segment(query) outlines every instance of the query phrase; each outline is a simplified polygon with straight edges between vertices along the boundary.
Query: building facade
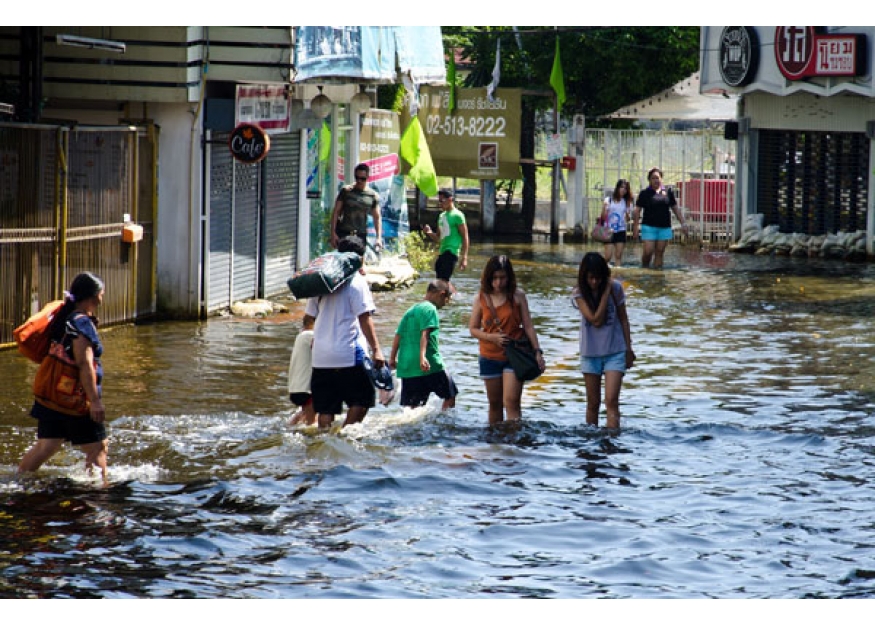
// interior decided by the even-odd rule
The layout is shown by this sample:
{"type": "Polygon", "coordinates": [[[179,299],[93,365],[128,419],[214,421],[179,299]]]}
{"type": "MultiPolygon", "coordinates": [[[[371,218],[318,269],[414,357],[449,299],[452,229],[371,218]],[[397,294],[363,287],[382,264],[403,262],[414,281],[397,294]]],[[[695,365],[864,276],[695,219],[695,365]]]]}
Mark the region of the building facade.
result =
{"type": "Polygon", "coordinates": [[[763,214],[763,225],[777,225],[781,232],[808,235],[865,232],[866,255],[872,256],[875,225],[873,218],[873,153],[875,134],[875,86],[872,75],[874,27],[703,27],[701,38],[701,92],[740,95],[737,120],[727,125],[727,136],[738,139],[736,239],[740,236],[745,215],[763,214]]]}

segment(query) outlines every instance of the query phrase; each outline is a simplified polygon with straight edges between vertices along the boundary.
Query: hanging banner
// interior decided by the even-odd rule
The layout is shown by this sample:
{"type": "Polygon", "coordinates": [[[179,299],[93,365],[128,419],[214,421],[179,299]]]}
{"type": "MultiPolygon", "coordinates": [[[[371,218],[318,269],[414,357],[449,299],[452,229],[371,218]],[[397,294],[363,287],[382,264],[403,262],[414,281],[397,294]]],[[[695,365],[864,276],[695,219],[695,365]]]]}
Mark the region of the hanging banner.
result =
{"type": "Polygon", "coordinates": [[[449,113],[449,89],[445,87],[421,86],[418,115],[426,137],[437,175],[479,179],[520,179],[519,158],[521,103],[522,90],[502,88],[496,90],[493,101],[488,99],[485,88],[471,89],[455,89],[455,112],[449,113]]]}
{"type": "Polygon", "coordinates": [[[258,125],[269,134],[285,133],[289,131],[290,117],[290,107],[288,87],[283,85],[269,85],[241,84],[236,87],[236,126],[245,123],[258,125]]]}
{"type": "MultiPolygon", "coordinates": [[[[372,109],[362,114],[361,123],[359,158],[358,162],[368,165],[370,169],[368,185],[379,193],[382,225],[382,235],[387,246],[392,247],[393,240],[406,235],[409,231],[408,216],[404,183],[404,177],[400,175],[399,149],[400,141],[400,123],[398,114],[391,111],[372,109]]],[[[369,233],[372,227],[371,219],[369,215],[369,233]]]]}
{"type": "Polygon", "coordinates": [[[303,26],[296,29],[295,57],[295,82],[331,78],[365,79],[378,82],[395,83],[398,73],[409,75],[414,82],[446,82],[446,72],[440,26],[303,26]]]}

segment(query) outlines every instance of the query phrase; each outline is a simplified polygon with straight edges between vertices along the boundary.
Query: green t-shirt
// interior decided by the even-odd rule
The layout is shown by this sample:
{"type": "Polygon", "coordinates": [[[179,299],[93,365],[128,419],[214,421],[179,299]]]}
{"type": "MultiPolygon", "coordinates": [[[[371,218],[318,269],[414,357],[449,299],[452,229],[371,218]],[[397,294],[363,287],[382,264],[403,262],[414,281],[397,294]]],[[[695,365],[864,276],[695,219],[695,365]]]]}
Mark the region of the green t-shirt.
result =
{"type": "Polygon", "coordinates": [[[396,373],[400,379],[423,376],[444,370],[442,358],[438,351],[439,319],[436,306],[428,301],[423,301],[413,306],[406,311],[399,323],[396,333],[399,337],[399,344],[396,373]],[[424,372],[420,367],[420,340],[422,331],[431,328],[426,349],[426,357],[431,367],[430,371],[424,372]]]}
{"type": "Polygon", "coordinates": [[[440,233],[440,245],[439,254],[448,251],[452,252],[455,256],[459,256],[463,241],[462,236],[459,232],[458,226],[467,223],[463,212],[454,207],[448,211],[442,211],[438,219],[438,225],[440,233]]]}

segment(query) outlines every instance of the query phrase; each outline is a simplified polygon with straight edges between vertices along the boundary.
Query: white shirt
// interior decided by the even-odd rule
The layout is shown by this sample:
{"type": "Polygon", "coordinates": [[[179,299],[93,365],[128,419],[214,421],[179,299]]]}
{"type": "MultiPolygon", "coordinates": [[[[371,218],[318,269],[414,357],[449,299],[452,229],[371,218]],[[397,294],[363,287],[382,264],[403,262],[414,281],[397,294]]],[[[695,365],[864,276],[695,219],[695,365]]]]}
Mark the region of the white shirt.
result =
{"type": "Polygon", "coordinates": [[[605,201],[607,212],[607,223],[614,232],[621,232],[626,230],[627,218],[631,211],[631,207],[626,204],[625,197],[618,201],[614,201],[610,195],[605,201]]]}
{"type": "Polygon", "coordinates": [[[290,361],[288,376],[288,389],[289,393],[311,393],[312,355],[312,346],[314,334],[312,330],[304,330],[300,332],[295,341],[290,361]]]}
{"type": "Polygon", "coordinates": [[[361,346],[367,353],[367,343],[357,318],[363,313],[374,313],[375,306],[368,282],[361,273],[357,272],[347,284],[331,295],[309,298],[304,313],[315,317],[312,363],[313,368],[340,368],[351,367],[356,364],[355,360],[356,345],[361,346]]]}

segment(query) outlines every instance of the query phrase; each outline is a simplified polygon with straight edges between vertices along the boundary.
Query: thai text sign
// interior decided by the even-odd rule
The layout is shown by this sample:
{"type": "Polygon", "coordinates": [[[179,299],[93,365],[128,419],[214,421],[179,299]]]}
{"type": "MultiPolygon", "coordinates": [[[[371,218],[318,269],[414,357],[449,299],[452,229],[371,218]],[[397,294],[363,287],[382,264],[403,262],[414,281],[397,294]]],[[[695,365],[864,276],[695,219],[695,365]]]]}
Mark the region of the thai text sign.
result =
{"type": "Polygon", "coordinates": [[[866,37],[862,34],[818,34],[813,27],[776,27],[775,36],[775,58],[780,71],[788,80],[795,80],[806,77],[825,76],[859,76],[866,72],[865,54],[866,50],[866,37]]]}
{"type": "Polygon", "coordinates": [[[270,134],[285,133],[289,131],[290,117],[290,107],[287,86],[246,84],[248,85],[238,85],[236,89],[236,124],[248,123],[258,125],[270,134]]]}
{"type": "Polygon", "coordinates": [[[471,89],[456,89],[456,110],[449,112],[449,87],[423,86],[420,91],[418,116],[427,140],[437,175],[481,179],[516,179],[520,177],[519,161],[521,89],[499,89],[493,101],[487,98],[485,88],[471,89]]]}

